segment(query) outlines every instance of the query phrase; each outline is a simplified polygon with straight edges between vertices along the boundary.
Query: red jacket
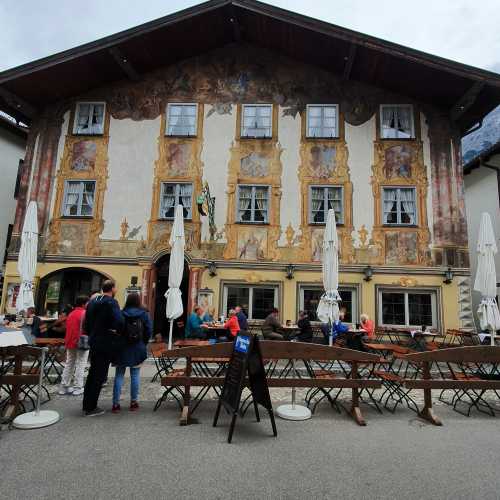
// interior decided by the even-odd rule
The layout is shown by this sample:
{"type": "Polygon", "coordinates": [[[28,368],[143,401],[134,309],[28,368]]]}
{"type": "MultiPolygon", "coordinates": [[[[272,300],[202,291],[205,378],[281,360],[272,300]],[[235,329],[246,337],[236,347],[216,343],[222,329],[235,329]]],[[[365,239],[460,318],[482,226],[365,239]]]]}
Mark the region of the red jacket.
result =
{"type": "Polygon", "coordinates": [[[232,336],[237,336],[237,335],[240,330],[240,328],[238,319],[236,315],[235,315],[230,318],[224,323],[224,327],[225,329],[229,329],[232,336]]]}
{"type": "Polygon", "coordinates": [[[66,322],[65,347],[69,349],[73,349],[77,348],[79,339],[82,333],[82,329],[85,313],[85,307],[76,307],[68,316],[66,322]]]}

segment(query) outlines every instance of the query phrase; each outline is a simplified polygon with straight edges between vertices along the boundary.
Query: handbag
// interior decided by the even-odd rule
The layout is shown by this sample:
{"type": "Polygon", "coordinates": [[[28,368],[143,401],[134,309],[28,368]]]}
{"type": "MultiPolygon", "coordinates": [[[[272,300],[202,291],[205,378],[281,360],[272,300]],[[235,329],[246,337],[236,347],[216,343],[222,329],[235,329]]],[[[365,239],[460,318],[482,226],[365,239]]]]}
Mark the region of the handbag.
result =
{"type": "Polygon", "coordinates": [[[80,325],[80,336],[78,340],[77,349],[82,350],[89,350],[90,348],[88,335],[84,334],[83,333],[83,323],[85,315],[85,313],[83,313],[81,318],[80,325]]]}

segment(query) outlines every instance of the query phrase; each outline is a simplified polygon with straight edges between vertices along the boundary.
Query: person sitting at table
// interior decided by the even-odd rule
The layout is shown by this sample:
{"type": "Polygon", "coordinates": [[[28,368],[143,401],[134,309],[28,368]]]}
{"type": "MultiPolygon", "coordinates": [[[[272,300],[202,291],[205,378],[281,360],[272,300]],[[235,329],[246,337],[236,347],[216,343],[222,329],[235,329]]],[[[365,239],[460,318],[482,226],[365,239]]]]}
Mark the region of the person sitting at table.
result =
{"type": "Polygon", "coordinates": [[[208,323],[213,323],[215,320],[215,308],[207,308],[202,318],[203,322],[208,323]]]}
{"type": "Polygon", "coordinates": [[[279,316],[279,311],[277,308],[273,308],[272,310],[265,319],[262,327],[262,331],[264,339],[269,340],[285,340],[285,336],[283,335],[283,331],[281,325],[278,318],[279,316]]]}
{"type": "Polygon", "coordinates": [[[297,324],[300,330],[299,334],[295,338],[301,342],[312,342],[313,334],[312,328],[309,319],[307,311],[299,311],[299,318],[297,324]]]}
{"type": "Polygon", "coordinates": [[[424,332],[420,331],[415,331],[408,342],[407,347],[412,350],[420,352],[424,352],[428,350],[427,347],[427,343],[422,333],[424,332]]]}
{"type": "Polygon", "coordinates": [[[73,305],[67,304],[59,315],[58,319],[51,325],[49,332],[49,337],[60,338],[64,338],[66,331],[66,324],[67,318],[70,313],[73,309],[73,305]]]}
{"type": "Polygon", "coordinates": [[[364,313],[360,317],[360,321],[361,329],[365,331],[367,335],[367,337],[371,338],[375,337],[375,328],[374,321],[369,319],[368,315],[364,313]]]}
{"type": "Polygon", "coordinates": [[[206,339],[207,335],[207,330],[204,328],[206,325],[201,317],[202,312],[203,312],[201,307],[197,305],[194,308],[187,321],[185,328],[185,338],[191,338],[206,339]]]}
{"type": "Polygon", "coordinates": [[[240,331],[240,327],[236,313],[235,309],[230,309],[228,313],[228,320],[224,323],[223,327],[230,332],[230,336],[234,338],[235,337],[237,336],[239,331],[240,331]]]}
{"type": "Polygon", "coordinates": [[[247,331],[248,329],[248,322],[247,317],[243,311],[241,306],[236,306],[235,309],[236,314],[238,321],[240,329],[240,330],[244,330],[247,331]]]}

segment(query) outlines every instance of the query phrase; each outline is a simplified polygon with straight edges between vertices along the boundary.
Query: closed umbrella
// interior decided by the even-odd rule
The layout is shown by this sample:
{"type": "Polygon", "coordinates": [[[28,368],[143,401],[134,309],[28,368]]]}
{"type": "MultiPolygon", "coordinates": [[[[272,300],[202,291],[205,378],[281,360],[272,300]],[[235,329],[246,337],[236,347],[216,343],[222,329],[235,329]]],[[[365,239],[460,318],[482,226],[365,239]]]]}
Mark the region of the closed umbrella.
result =
{"type": "Polygon", "coordinates": [[[334,322],[339,319],[339,308],[338,304],[341,299],[338,290],[339,271],[338,260],[338,240],[336,227],[335,214],[334,209],[329,209],[327,219],[324,235],[323,242],[322,269],[324,292],[318,305],[317,311],[317,315],[321,322],[330,324],[330,338],[329,342],[331,346],[333,342],[331,332],[331,328],[334,322]]]}
{"type": "Polygon", "coordinates": [[[17,299],[16,306],[18,312],[25,311],[30,307],[34,307],[33,286],[37,262],[38,231],[37,210],[37,205],[35,201],[31,201],[28,206],[25,216],[21,237],[21,245],[18,260],[18,270],[21,281],[19,295],[17,299]]]}
{"type": "Polygon", "coordinates": [[[490,331],[491,346],[495,344],[495,332],[500,329],[500,314],[496,300],[497,289],[496,284],[497,280],[496,275],[494,256],[498,251],[490,216],[488,213],[482,213],[477,247],[478,257],[478,262],[474,288],[481,293],[482,299],[478,309],[478,314],[481,329],[490,331]]]}
{"type": "Polygon", "coordinates": [[[169,241],[171,251],[169,265],[168,289],[165,294],[166,300],[166,315],[170,322],[169,340],[168,347],[170,350],[172,346],[173,321],[181,316],[183,312],[182,294],[180,289],[184,268],[184,252],[185,242],[183,218],[183,208],[180,204],[176,206],[174,221],[169,241]]]}

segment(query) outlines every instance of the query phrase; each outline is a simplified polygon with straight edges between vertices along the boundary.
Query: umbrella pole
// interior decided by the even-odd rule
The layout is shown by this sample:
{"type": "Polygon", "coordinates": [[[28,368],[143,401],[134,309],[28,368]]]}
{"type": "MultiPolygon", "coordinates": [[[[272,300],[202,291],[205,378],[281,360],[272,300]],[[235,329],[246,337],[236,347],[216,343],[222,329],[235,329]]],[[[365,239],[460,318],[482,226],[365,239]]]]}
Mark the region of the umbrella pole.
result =
{"type": "Polygon", "coordinates": [[[170,320],[170,324],[169,335],[168,349],[170,350],[172,349],[172,345],[173,329],[173,320],[170,320]]]}
{"type": "Polygon", "coordinates": [[[490,344],[491,346],[495,346],[495,330],[491,329],[490,332],[490,344]]]}
{"type": "Polygon", "coordinates": [[[333,325],[330,318],[329,323],[329,346],[333,346],[333,333],[332,331],[333,325]]]}

